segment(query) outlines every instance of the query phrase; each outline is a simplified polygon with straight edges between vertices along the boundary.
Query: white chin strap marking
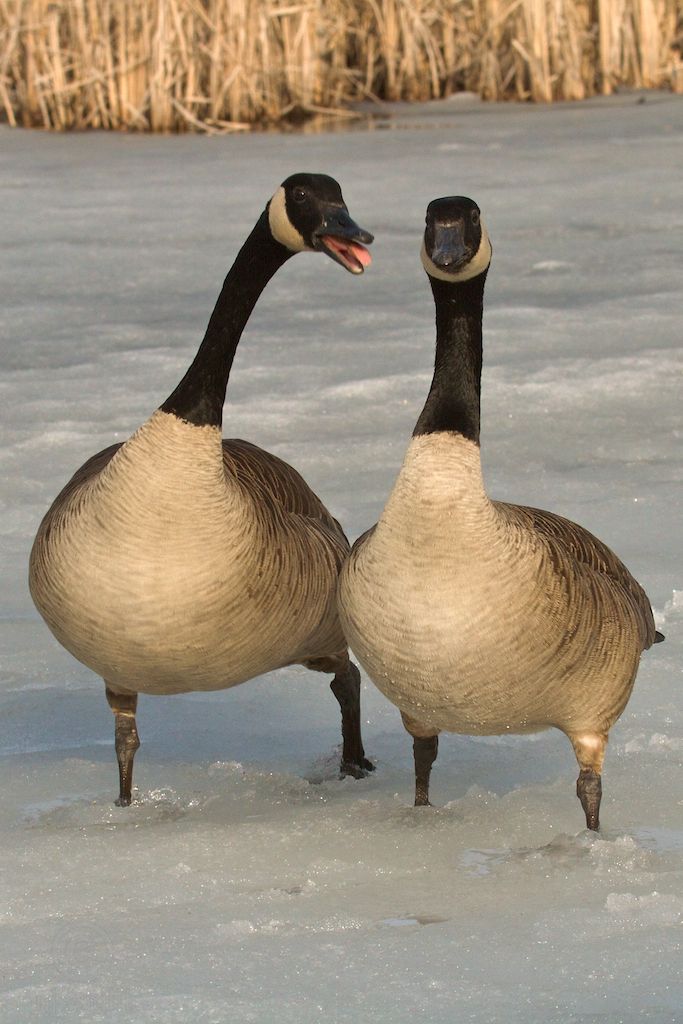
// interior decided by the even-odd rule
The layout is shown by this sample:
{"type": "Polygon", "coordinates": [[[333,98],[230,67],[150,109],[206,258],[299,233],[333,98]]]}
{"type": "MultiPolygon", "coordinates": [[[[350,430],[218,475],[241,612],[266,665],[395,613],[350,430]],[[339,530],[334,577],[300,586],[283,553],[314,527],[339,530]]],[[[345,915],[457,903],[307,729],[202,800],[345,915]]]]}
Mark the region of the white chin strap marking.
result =
{"type": "Polygon", "coordinates": [[[424,269],[431,277],[451,283],[463,282],[479,275],[489,266],[492,254],[492,248],[488,234],[482,219],[481,223],[481,241],[477,252],[469,262],[459,270],[453,273],[449,273],[445,269],[434,264],[428,255],[423,241],[421,251],[421,259],[424,269]]]}
{"type": "Polygon", "coordinates": [[[308,249],[303,237],[292,224],[287,214],[284,188],[280,186],[270,201],[268,214],[270,230],[274,238],[292,252],[301,252],[308,249]]]}

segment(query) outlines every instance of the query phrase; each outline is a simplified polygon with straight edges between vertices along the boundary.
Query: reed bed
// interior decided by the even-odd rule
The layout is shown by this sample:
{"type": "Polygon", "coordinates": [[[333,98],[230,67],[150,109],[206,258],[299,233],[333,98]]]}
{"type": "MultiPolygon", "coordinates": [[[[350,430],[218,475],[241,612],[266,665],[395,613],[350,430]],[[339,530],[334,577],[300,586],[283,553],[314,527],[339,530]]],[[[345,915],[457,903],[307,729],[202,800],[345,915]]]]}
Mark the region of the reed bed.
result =
{"type": "Polygon", "coordinates": [[[490,100],[514,99],[547,102],[609,93],[619,86],[671,88],[683,92],[683,11],[680,0],[0,0],[0,118],[10,124],[58,129],[106,128],[151,131],[235,131],[329,112],[348,117],[348,104],[369,97],[391,100],[425,100],[468,89],[490,100]]]}

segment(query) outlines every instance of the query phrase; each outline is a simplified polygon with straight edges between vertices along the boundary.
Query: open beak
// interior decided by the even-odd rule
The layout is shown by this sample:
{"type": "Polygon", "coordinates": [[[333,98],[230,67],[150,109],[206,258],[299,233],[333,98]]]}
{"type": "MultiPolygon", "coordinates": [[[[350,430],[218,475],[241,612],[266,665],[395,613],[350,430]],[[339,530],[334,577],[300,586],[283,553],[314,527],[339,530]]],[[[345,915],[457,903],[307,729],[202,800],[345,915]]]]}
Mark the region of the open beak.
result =
{"type": "Polygon", "coordinates": [[[365,246],[372,243],[374,236],[357,225],[350,217],[345,207],[331,207],[327,210],[322,226],[312,235],[315,249],[324,252],[350,272],[354,274],[362,274],[371,261],[371,255],[365,246]]]}

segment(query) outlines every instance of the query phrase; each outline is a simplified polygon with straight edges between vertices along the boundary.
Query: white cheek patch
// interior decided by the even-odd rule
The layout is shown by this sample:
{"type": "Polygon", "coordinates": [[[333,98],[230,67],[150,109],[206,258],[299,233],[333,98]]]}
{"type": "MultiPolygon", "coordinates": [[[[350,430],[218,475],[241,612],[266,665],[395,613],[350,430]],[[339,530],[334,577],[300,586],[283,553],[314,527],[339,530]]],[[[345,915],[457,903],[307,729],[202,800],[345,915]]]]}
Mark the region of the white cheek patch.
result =
{"type": "Polygon", "coordinates": [[[488,234],[482,219],[481,223],[481,240],[478,250],[471,260],[458,271],[450,273],[443,268],[435,265],[427,254],[423,240],[421,251],[421,260],[424,268],[430,276],[450,283],[464,282],[477,276],[487,269],[491,262],[492,248],[488,234]]]}
{"type": "Polygon", "coordinates": [[[308,249],[303,237],[292,224],[287,214],[284,188],[280,186],[270,201],[268,214],[270,230],[274,238],[292,252],[301,252],[308,249]]]}

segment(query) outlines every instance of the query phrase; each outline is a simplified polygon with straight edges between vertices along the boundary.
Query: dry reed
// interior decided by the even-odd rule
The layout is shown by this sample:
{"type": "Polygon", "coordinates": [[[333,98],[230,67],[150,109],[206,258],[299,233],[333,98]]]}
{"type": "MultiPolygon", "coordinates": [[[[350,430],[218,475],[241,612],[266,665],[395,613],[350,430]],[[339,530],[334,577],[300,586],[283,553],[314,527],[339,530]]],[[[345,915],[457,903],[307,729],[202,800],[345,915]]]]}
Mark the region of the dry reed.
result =
{"type": "Polygon", "coordinates": [[[489,99],[528,99],[545,102],[609,93],[619,86],[672,88],[683,93],[681,0],[0,0],[0,119],[15,124],[60,129],[106,128],[110,129],[232,131],[329,110],[342,114],[349,103],[371,96],[387,99],[424,100],[467,89],[489,99]]]}

